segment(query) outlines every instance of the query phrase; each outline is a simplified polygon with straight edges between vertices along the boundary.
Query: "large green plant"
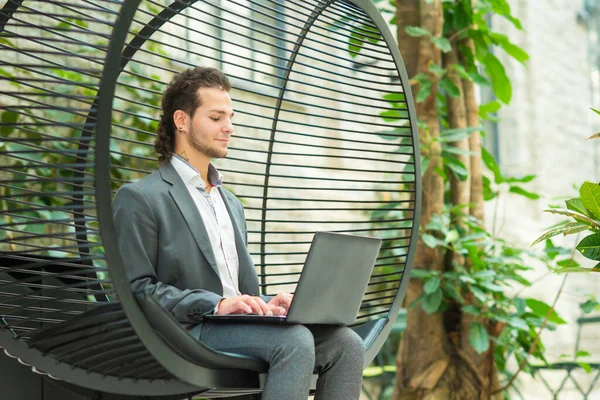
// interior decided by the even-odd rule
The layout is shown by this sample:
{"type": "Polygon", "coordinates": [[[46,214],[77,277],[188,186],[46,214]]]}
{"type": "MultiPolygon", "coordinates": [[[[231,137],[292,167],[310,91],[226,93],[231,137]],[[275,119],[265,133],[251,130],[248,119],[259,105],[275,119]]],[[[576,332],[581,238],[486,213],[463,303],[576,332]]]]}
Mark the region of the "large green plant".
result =
{"type": "MultiPolygon", "coordinates": [[[[573,261],[563,266],[556,272],[600,272],[600,184],[589,182],[584,182],[579,191],[579,197],[572,198],[565,201],[565,208],[552,208],[544,211],[550,213],[565,216],[570,218],[553,227],[542,235],[532,243],[532,246],[561,234],[565,236],[573,234],[578,234],[587,230],[588,234],[577,244],[576,249],[585,257],[596,262],[593,268],[582,267],[573,261]]],[[[588,140],[600,137],[600,132],[589,137],[588,140]]],[[[591,109],[596,113],[600,115],[600,111],[595,109],[591,109]]]]}
{"type": "MultiPolygon", "coordinates": [[[[412,319],[409,311],[405,344],[407,350],[398,354],[399,375],[394,398],[410,399],[430,393],[447,398],[473,399],[482,392],[495,396],[513,382],[514,371],[509,370],[510,359],[516,360],[521,370],[530,371],[531,356],[545,362],[544,347],[539,338],[541,330],[565,323],[550,305],[538,299],[520,296],[521,290],[532,284],[524,275],[533,259],[553,270],[570,261],[568,252],[557,248],[548,241],[543,253],[509,244],[483,225],[481,212],[473,212],[478,198],[487,201],[499,201],[500,196],[515,195],[534,200],[540,197],[525,187],[536,176],[510,177],[504,175],[490,153],[469,141],[481,132],[480,120],[497,118],[493,114],[512,99],[512,85],[496,52],[500,50],[521,63],[525,64],[529,56],[505,35],[492,30],[488,22],[493,15],[508,19],[518,30],[523,28],[505,0],[380,0],[375,2],[383,12],[393,16],[389,22],[397,25],[400,46],[411,77],[419,121],[424,198],[430,203],[425,205],[418,252],[407,297],[410,308],[424,311],[412,319]],[[457,201],[460,186],[478,174],[474,169],[472,156],[486,167],[479,187],[471,187],[471,200],[464,203],[457,201]],[[474,90],[488,87],[494,92],[496,100],[477,106],[467,98],[474,90]],[[443,12],[443,28],[438,32],[431,21],[439,17],[443,12]],[[428,50],[416,54],[410,49],[427,47],[426,41],[430,42],[428,50]],[[495,370],[507,378],[505,383],[499,382],[495,370]],[[457,109],[470,117],[475,113],[477,118],[462,118],[457,109]],[[434,199],[438,190],[442,190],[438,204],[434,199]],[[490,361],[497,367],[489,369],[490,361]]],[[[380,116],[390,123],[405,114],[395,94],[383,96],[395,110],[382,112],[380,116]]],[[[405,199],[389,193],[387,197],[397,201],[397,210],[381,210],[370,214],[374,224],[399,213],[405,199]]],[[[364,27],[357,26],[357,32],[349,43],[349,50],[356,51],[361,49],[360,32],[364,27]]],[[[401,262],[401,255],[390,252],[386,256],[401,262]]],[[[399,232],[387,232],[386,238],[397,237],[399,232]]],[[[383,139],[394,140],[387,132],[381,132],[383,139]]],[[[400,141],[398,151],[407,151],[400,141]]]]}

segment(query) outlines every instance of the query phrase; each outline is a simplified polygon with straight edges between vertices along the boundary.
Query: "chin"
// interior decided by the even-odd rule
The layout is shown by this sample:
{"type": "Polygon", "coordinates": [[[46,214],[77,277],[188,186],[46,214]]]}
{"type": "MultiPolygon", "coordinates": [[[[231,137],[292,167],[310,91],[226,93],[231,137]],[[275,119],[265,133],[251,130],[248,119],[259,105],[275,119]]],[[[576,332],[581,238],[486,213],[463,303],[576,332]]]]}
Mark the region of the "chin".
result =
{"type": "Polygon", "coordinates": [[[215,157],[212,158],[224,158],[226,157],[228,153],[228,149],[223,149],[225,150],[221,150],[215,151],[215,157]]]}

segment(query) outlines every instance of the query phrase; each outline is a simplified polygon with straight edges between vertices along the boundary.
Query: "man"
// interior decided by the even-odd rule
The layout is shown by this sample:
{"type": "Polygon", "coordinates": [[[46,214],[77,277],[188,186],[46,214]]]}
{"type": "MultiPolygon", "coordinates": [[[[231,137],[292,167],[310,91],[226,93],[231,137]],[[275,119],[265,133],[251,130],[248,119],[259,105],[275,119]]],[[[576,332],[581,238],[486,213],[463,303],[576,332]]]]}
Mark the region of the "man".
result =
{"type": "Polygon", "coordinates": [[[247,355],[265,360],[270,365],[262,399],[275,400],[306,400],[313,371],[318,374],[316,399],[343,400],[359,399],[364,358],[363,340],[347,327],[255,324],[229,324],[204,321],[203,316],[210,314],[255,313],[261,315],[286,315],[293,295],[281,292],[271,299],[258,296],[258,278],[247,247],[247,231],[243,208],[239,200],[222,186],[222,177],[211,163],[211,158],[225,158],[234,129],[232,123],[234,112],[229,94],[230,84],[226,76],[216,69],[198,67],[176,75],[163,94],[162,111],[155,148],[161,164],[159,170],[135,183],[123,186],[114,198],[114,218],[118,234],[121,253],[134,292],[149,292],[183,324],[191,328],[191,333],[209,347],[223,351],[247,355]]]}

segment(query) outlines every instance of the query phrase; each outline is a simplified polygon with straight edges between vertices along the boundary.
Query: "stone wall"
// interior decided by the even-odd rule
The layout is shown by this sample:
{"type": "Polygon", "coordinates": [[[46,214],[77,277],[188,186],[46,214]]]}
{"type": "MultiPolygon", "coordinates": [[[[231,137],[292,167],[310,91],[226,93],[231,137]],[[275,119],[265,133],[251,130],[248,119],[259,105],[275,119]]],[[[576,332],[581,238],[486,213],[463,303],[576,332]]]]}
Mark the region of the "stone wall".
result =
{"type": "MultiPolygon", "coordinates": [[[[589,57],[592,50],[586,26],[578,22],[577,15],[583,8],[583,1],[557,0],[538,2],[523,0],[511,0],[512,11],[522,22],[524,30],[519,32],[507,20],[493,19],[493,29],[509,35],[512,41],[526,50],[531,58],[525,67],[498,51],[513,84],[513,101],[500,111],[498,154],[502,171],[509,176],[538,175],[528,188],[541,195],[541,200],[535,201],[503,193],[497,207],[496,226],[501,236],[528,247],[547,227],[560,221],[559,217],[543,212],[550,203],[564,205],[563,199],[576,196],[578,186],[585,181],[597,182],[599,173],[599,141],[585,141],[586,137],[597,131],[599,120],[588,108],[594,105],[595,95],[592,84],[592,70],[589,57]]],[[[576,320],[582,315],[579,305],[586,293],[597,293],[600,288],[600,276],[594,275],[570,274],[567,279],[565,287],[557,305],[558,312],[569,323],[552,332],[548,331],[542,335],[550,362],[557,361],[563,353],[573,355],[577,333],[576,320]]],[[[537,265],[529,277],[536,283],[523,294],[552,303],[565,276],[547,273],[545,267],[537,265]]],[[[523,374],[519,383],[524,399],[550,399],[550,395],[538,378],[534,379],[523,374]]],[[[596,328],[588,327],[583,330],[581,347],[593,355],[585,361],[600,361],[600,347],[596,328]]],[[[569,380],[564,386],[571,389],[561,392],[561,399],[582,398],[574,389],[574,384],[569,380]]],[[[544,373],[556,388],[562,379],[563,373],[544,373]]],[[[593,376],[580,371],[576,374],[584,389],[593,376]]],[[[488,226],[492,226],[496,205],[492,202],[487,207],[488,226]]],[[[575,243],[575,236],[556,241],[571,248],[575,243]]],[[[581,259],[582,263],[591,267],[592,261],[581,259]]],[[[600,394],[600,386],[594,393],[600,394]]]]}

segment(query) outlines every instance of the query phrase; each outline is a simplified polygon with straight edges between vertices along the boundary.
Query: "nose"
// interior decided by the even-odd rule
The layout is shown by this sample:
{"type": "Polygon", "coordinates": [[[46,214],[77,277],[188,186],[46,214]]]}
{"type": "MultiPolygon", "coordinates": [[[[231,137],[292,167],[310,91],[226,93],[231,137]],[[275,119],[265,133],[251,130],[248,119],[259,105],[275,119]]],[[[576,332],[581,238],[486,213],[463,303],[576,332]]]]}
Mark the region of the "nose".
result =
{"type": "Polygon", "coordinates": [[[229,117],[228,119],[227,117],[226,122],[224,129],[224,132],[230,134],[228,135],[232,135],[234,131],[234,129],[232,121],[229,117]]]}

